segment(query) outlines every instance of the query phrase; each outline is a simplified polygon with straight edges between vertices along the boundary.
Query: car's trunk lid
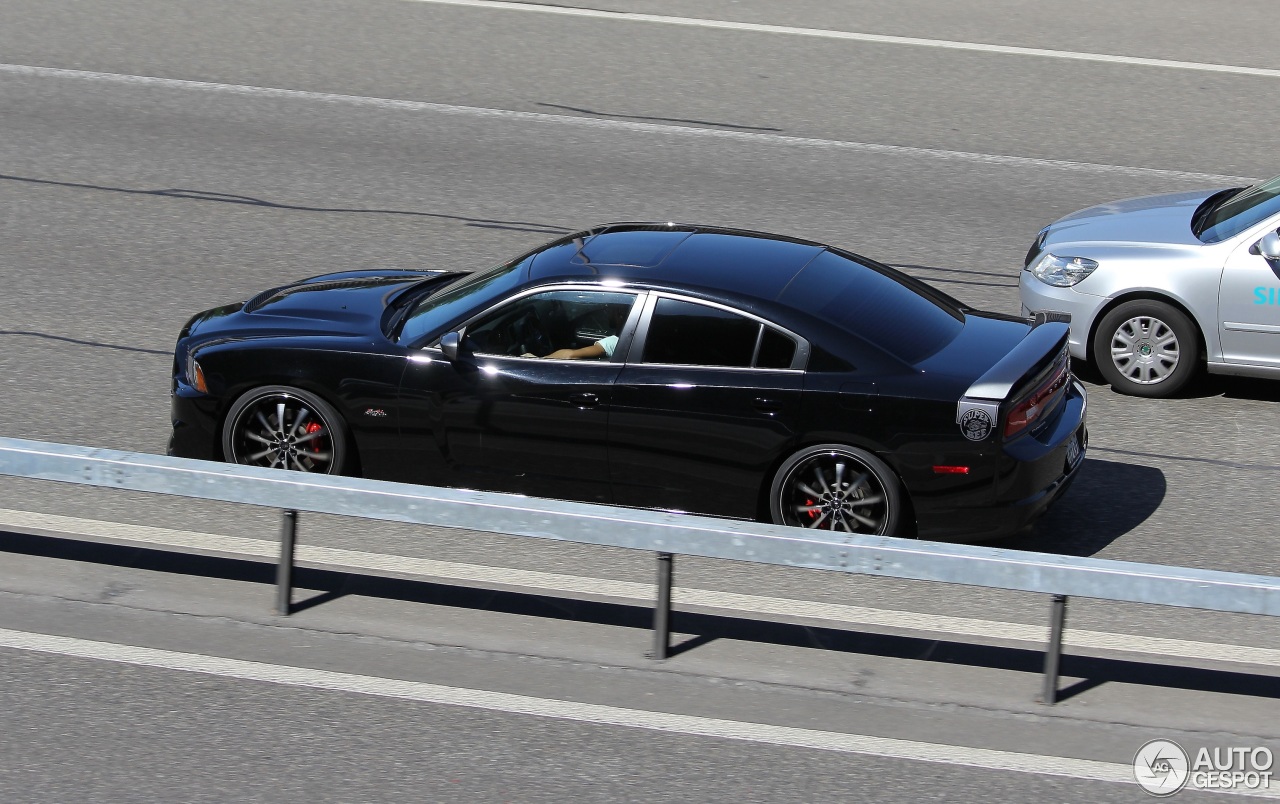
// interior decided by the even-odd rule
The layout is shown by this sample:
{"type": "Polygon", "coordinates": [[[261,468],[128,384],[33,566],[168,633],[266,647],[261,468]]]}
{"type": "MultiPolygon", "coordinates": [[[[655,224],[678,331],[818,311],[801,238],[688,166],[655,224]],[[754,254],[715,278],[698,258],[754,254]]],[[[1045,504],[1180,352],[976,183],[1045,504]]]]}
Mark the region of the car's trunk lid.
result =
{"type": "Polygon", "coordinates": [[[1007,440],[1038,429],[1062,403],[1071,379],[1067,345],[1069,326],[1059,322],[1048,322],[1032,328],[993,365],[973,382],[958,401],[956,419],[963,435],[973,441],[987,441],[993,436],[1007,440]]]}

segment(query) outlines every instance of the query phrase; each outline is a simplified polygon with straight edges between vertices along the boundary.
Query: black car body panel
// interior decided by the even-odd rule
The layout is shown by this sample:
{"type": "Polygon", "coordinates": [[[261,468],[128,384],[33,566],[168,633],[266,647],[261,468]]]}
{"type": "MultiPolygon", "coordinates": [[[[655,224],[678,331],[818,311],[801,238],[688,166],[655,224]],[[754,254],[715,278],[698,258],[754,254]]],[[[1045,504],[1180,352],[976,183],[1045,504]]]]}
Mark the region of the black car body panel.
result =
{"type": "Polygon", "coordinates": [[[1034,521],[1074,478],[1085,446],[1083,390],[1058,362],[1067,327],[1054,323],[1031,339],[1032,322],[967,309],[947,295],[871,260],[817,243],[751,232],[664,224],[616,224],[565,237],[482,274],[447,274],[436,271],[357,271],[318,276],[199,314],[182,329],[174,355],[172,455],[222,460],[229,413],[249,392],[266,387],[295,389],[332,407],[350,451],[342,471],[376,478],[768,520],[770,487],[789,458],[814,445],[843,445],[875,456],[889,466],[905,493],[901,533],[972,540],[1007,535],[1034,521]],[[603,317],[573,316],[575,298],[602,298],[604,293],[628,313],[618,323],[612,356],[596,360],[528,359],[550,332],[574,348],[589,345],[609,328],[603,317]],[[722,318],[756,340],[739,355],[712,351],[722,318]],[[561,316],[528,335],[502,316],[522,305],[561,316]],[[990,375],[997,367],[1013,378],[996,399],[990,375]],[[451,360],[440,340],[456,332],[461,352],[451,360]],[[983,429],[961,427],[961,410],[975,410],[983,429]],[[1015,434],[1012,415],[1036,418],[1015,434]]]}

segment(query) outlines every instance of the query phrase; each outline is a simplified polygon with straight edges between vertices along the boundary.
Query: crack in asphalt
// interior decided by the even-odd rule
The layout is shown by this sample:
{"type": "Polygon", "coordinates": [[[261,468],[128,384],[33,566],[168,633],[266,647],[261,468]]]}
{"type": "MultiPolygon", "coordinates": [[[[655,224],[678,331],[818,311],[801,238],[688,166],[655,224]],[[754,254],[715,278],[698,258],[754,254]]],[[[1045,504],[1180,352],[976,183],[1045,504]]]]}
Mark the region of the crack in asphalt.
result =
{"type": "Polygon", "coordinates": [[[208,201],[291,211],[414,216],[461,222],[466,226],[554,234],[565,234],[575,231],[570,228],[544,223],[479,218],[457,215],[409,210],[311,206],[271,201],[251,196],[183,188],[141,189],[0,174],[0,180],[40,185],[199,201],[208,201]]]}
{"type": "Polygon", "coordinates": [[[784,130],[774,127],[745,125],[693,119],[637,115],[603,112],[585,108],[542,102],[534,104],[543,107],[571,111],[602,118],[640,120],[674,123],[681,123],[739,130],[780,132],[784,130]]]}
{"type": "Polygon", "coordinates": [[[20,336],[65,342],[85,346],[168,357],[172,357],[172,352],[145,348],[98,342],[32,331],[16,330],[0,330],[0,336],[20,336]]]}
{"type": "Polygon", "coordinates": [[[1100,447],[1090,445],[1089,450],[1093,452],[1102,452],[1128,456],[1199,463],[1249,471],[1280,472],[1280,465],[1254,464],[1218,459],[1183,456],[1100,447]]]}

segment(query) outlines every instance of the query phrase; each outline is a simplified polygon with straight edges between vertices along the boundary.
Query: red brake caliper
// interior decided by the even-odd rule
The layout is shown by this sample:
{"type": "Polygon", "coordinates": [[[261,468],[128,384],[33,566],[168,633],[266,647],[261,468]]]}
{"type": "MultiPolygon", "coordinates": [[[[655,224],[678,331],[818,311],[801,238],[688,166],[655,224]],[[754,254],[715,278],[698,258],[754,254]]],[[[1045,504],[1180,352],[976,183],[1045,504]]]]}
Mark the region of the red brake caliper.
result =
{"type": "Polygon", "coordinates": [[[811,520],[816,519],[820,513],[812,508],[816,505],[816,501],[812,499],[806,499],[805,504],[806,507],[810,507],[811,510],[807,511],[807,515],[811,520]]]}
{"type": "MultiPolygon", "coordinates": [[[[323,427],[319,422],[313,421],[308,423],[304,429],[307,435],[317,432],[323,429],[323,427]]],[[[316,439],[311,442],[311,448],[313,452],[319,453],[321,450],[321,445],[318,443],[320,439],[316,439]]]]}

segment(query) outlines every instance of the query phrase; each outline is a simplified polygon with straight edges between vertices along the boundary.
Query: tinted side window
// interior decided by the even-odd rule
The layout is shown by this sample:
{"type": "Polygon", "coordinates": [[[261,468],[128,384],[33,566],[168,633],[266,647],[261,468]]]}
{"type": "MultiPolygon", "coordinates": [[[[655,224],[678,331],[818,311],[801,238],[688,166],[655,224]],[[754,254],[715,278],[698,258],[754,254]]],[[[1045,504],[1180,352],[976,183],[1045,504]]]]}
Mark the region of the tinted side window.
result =
{"type": "Polygon", "coordinates": [[[792,339],[775,330],[765,327],[756,362],[756,366],[762,368],[784,369],[790,368],[796,349],[796,344],[792,339]]]}
{"type": "Polygon", "coordinates": [[[649,327],[642,362],[653,363],[737,367],[750,367],[761,325],[740,315],[703,305],[667,298],[658,299],[649,327]]]}
{"type": "Polygon", "coordinates": [[[612,354],[636,297],[633,293],[566,290],[549,291],[525,297],[500,307],[468,324],[466,334],[467,347],[476,354],[546,357],[557,350],[577,350],[599,343],[604,351],[591,357],[607,360],[612,354]]]}

